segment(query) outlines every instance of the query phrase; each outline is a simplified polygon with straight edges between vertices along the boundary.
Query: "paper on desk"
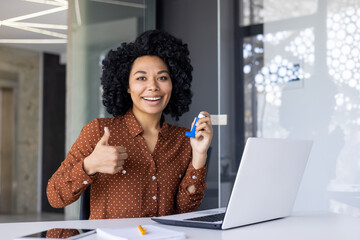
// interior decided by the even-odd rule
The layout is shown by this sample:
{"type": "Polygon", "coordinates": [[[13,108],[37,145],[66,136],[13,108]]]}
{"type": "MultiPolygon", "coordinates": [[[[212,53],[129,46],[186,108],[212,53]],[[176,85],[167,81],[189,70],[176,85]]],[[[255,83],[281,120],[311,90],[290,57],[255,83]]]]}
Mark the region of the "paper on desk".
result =
{"type": "Polygon", "coordinates": [[[97,228],[97,236],[103,239],[126,240],[163,240],[161,239],[168,240],[181,240],[186,238],[185,233],[171,230],[164,228],[151,225],[143,225],[142,227],[146,229],[146,234],[141,236],[138,227],[124,228],[97,228]]]}

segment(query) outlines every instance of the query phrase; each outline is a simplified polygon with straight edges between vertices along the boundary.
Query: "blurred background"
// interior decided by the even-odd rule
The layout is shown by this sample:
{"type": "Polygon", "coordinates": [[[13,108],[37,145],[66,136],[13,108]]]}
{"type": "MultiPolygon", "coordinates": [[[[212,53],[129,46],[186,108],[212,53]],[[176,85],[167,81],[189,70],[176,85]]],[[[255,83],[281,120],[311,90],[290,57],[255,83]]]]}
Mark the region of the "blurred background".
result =
{"type": "Polygon", "coordinates": [[[226,206],[241,158],[244,145],[248,137],[313,139],[314,144],[293,211],[328,211],[356,216],[360,216],[360,48],[360,2],[355,0],[305,0],[299,1],[271,0],[46,0],[1,0],[0,5],[0,222],[78,219],[80,210],[79,201],[63,209],[54,209],[48,203],[46,196],[47,181],[60,165],[84,125],[97,117],[108,117],[101,103],[101,90],[100,86],[101,62],[109,50],[117,47],[123,42],[133,41],[139,34],[148,29],[163,29],[180,38],[188,44],[192,63],[194,68],[192,89],[194,94],[190,110],[177,122],[167,116],[169,122],[189,128],[194,116],[204,109],[220,119],[214,126],[214,136],[209,157],[206,194],[200,209],[226,206]]]}

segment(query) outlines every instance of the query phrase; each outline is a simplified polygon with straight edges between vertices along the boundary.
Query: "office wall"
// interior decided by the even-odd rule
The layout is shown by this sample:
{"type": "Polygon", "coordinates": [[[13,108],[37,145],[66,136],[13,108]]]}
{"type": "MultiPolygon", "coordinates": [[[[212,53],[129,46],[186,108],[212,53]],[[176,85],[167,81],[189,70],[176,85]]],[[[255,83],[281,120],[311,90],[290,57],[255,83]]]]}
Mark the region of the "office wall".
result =
{"type": "Polygon", "coordinates": [[[14,213],[33,213],[37,211],[38,181],[37,177],[38,171],[39,109],[39,87],[41,74],[40,71],[40,64],[41,54],[36,52],[4,47],[0,47],[0,81],[5,81],[14,87],[15,117],[14,155],[15,157],[12,166],[12,177],[8,180],[12,182],[12,205],[9,212],[14,213]]]}

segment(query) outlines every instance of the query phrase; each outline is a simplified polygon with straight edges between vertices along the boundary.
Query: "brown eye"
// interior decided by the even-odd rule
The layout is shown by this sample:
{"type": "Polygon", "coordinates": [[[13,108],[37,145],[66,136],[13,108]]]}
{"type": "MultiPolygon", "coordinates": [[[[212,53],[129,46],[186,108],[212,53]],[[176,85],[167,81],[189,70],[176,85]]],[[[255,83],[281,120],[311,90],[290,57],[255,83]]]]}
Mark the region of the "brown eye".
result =
{"type": "Polygon", "coordinates": [[[162,76],[157,79],[159,80],[167,80],[168,78],[166,76],[162,76]]]}

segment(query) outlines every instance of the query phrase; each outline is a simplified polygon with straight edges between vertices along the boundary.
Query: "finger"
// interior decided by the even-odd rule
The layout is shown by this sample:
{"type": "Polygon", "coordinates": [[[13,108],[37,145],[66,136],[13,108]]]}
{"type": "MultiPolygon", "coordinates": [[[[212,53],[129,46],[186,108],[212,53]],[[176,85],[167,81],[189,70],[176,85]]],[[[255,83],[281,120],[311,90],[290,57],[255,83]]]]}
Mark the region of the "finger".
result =
{"type": "Polygon", "coordinates": [[[110,132],[107,126],[106,128],[105,126],[104,130],[104,134],[100,140],[99,140],[98,144],[103,145],[108,145],[108,141],[110,136],[110,132]]]}
{"type": "Polygon", "coordinates": [[[119,154],[120,153],[126,153],[126,148],[122,146],[116,146],[116,148],[119,154]]]}
{"type": "Polygon", "coordinates": [[[212,126],[207,123],[203,123],[199,125],[198,125],[196,129],[196,133],[199,132],[205,132],[212,133],[213,129],[212,130],[212,126]]]}
{"type": "Polygon", "coordinates": [[[124,160],[128,158],[128,154],[126,153],[119,153],[118,156],[119,161],[120,160],[124,160]]]}
{"type": "Polygon", "coordinates": [[[211,124],[211,120],[210,116],[206,116],[206,117],[201,118],[197,121],[197,125],[201,124],[202,123],[207,122],[211,124]]]}
{"type": "Polygon", "coordinates": [[[208,132],[204,131],[200,131],[196,133],[195,138],[197,139],[202,138],[206,138],[204,139],[210,138],[211,134],[208,132]]]}
{"type": "Polygon", "coordinates": [[[199,131],[210,131],[210,127],[207,122],[206,122],[199,124],[196,128],[197,133],[199,131]]]}
{"type": "Polygon", "coordinates": [[[126,163],[125,162],[124,160],[118,160],[117,166],[120,167],[124,167],[122,166],[126,163]]]}
{"type": "Polygon", "coordinates": [[[114,175],[115,174],[123,170],[123,166],[117,166],[119,167],[115,167],[114,171],[114,175]]]}
{"type": "Polygon", "coordinates": [[[191,125],[191,129],[192,129],[195,123],[196,119],[196,117],[195,117],[191,125]]]}
{"type": "Polygon", "coordinates": [[[212,125],[211,118],[211,116],[208,112],[204,111],[199,112],[207,117],[200,119],[198,120],[203,120],[198,122],[201,122],[205,121],[209,122],[210,125],[212,125]]]}

